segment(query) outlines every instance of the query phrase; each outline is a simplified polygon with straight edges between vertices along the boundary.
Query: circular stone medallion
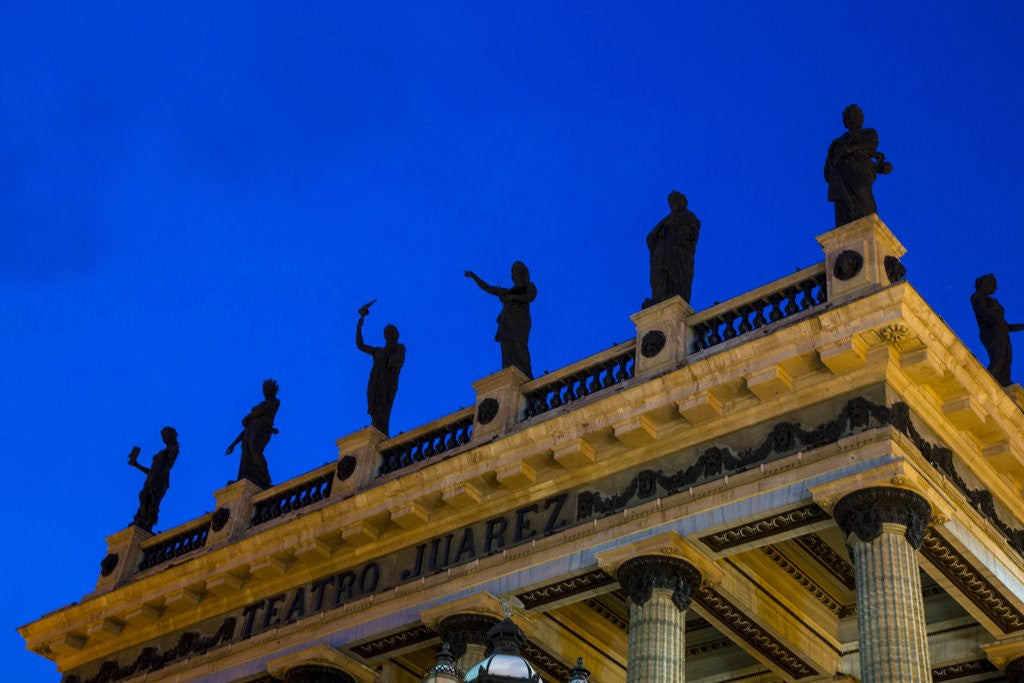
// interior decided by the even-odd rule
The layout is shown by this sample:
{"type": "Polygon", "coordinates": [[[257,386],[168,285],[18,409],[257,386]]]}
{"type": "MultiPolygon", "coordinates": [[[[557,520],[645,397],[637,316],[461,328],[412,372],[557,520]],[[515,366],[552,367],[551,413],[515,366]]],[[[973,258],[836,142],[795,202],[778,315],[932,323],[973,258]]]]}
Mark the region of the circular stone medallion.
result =
{"type": "Polygon", "coordinates": [[[487,424],[493,420],[497,415],[499,408],[499,404],[497,400],[493,398],[486,398],[479,404],[476,421],[480,424],[487,424]]]}
{"type": "Polygon", "coordinates": [[[651,330],[644,335],[641,342],[641,353],[644,358],[652,358],[658,355],[666,345],[666,336],[661,330],[651,330]]]}
{"type": "Polygon", "coordinates": [[[851,250],[846,250],[837,255],[834,265],[833,272],[835,277],[840,280],[849,280],[858,274],[861,270],[863,266],[863,256],[858,252],[851,250]]]}

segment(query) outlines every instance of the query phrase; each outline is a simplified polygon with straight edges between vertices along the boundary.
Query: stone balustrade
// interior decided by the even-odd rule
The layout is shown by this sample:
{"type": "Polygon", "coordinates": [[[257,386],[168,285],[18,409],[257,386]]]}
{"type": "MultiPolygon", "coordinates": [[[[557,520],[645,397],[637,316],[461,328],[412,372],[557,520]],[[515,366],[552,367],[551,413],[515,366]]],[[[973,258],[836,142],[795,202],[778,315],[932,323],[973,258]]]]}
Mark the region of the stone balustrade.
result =
{"type": "MultiPolygon", "coordinates": [[[[490,413],[496,410],[494,400],[478,398],[479,405],[468,407],[386,440],[382,435],[366,448],[373,470],[356,482],[346,483],[346,492],[375,486],[387,476],[406,469],[416,469],[441,455],[449,456],[472,446],[476,423],[488,424],[486,441],[529,426],[532,420],[553,411],[571,410],[586,400],[599,400],[603,393],[637,379],[641,347],[639,339],[631,339],[528,382],[523,378],[510,384],[511,397],[519,400],[507,424],[497,428],[490,413]]],[[[693,314],[680,299],[679,319],[685,331],[679,335],[645,334],[643,351],[645,358],[667,346],[679,347],[669,363],[681,365],[710,353],[715,346],[744,334],[771,329],[774,324],[822,306],[827,300],[825,263],[820,263],[693,314]]],[[[339,462],[323,466],[270,489],[235,492],[232,502],[217,511],[226,517],[234,515],[242,526],[231,537],[231,541],[257,532],[269,522],[329,500],[333,489],[338,486],[336,478],[347,479],[357,460],[349,453],[339,453],[339,462]]],[[[204,548],[211,531],[220,531],[214,515],[209,515],[140,542],[139,572],[204,548]]],[[[228,540],[215,532],[213,543],[218,545],[228,540]]]]}
{"type": "Polygon", "coordinates": [[[784,319],[826,303],[827,299],[826,277],[824,263],[819,263],[767,284],[755,290],[713,306],[690,317],[686,323],[692,330],[692,340],[691,353],[697,353],[742,335],[767,327],[784,319]]]}

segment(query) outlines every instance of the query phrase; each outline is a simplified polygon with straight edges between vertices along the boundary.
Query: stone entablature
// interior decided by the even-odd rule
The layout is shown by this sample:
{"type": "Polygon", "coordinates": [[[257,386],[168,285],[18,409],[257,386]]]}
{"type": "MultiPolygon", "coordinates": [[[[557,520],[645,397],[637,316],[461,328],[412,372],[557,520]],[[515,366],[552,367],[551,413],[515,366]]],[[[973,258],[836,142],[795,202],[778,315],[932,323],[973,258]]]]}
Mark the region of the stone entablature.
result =
{"type": "MultiPolygon", "coordinates": [[[[346,624],[406,624],[441,587],[466,590],[531,567],[550,567],[552,581],[581,543],[595,550],[647,529],[669,527],[700,539],[709,558],[721,563],[744,550],[786,540],[830,525],[826,501],[800,525],[718,546],[709,540],[749,522],[812,505],[810,490],[855,467],[866,481],[914,481],[942,503],[931,533],[944,540],[1002,600],[1003,606],[982,605],[967,579],[959,584],[925,552],[925,568],[993,634],[1016,630],[1014,619],[993,617],[1024,608],[1024,562],[1001,531],[893,420],[874,419],[825,438],[805,438],[855,397],[888,411],[903,402],[924,438],[948,449],[969,488],[983,485],[1000,520],[1013,529],[1021,529],[1024,435],[1019,408],[907,283],[868,282],[862,290],[844,289],[845,304],[813,303],[746,333],[727,315],[784,290],[802,297],[807,282],[832,284],[832,271],[821,264],[698,314],[668,301],[635,317],[638,338],[529,383],[505,371],[477,384],[478,404],[388,441],[371,427],[339,440],[339,460],[258,494],[237,484],[217,492],[217,511],[152,538],[112,536],[110,554],[121,558],[84,603],[65,608],[21,629],[30,647],[58,661],[62,669],[95,672],[106,658],[127,667],[155,642],[160,652],[182,651],[169,670],[184,671],[184,657],[207,653],[187,667],[227,668],[316,636],[325,637],[346,624]],[[451,440],[451,447],[378,477],[383,452],[429,435],[451,440]],[[144,550],[206,524],[204,544],[136,574],[144,550]],[[565,378],[619,359],[630,348],[635,356],[605,388],[570,386],[565,378]],[[694,353],[692,330],[716,317],[738,334],[694,353]],[[527,397],[561,382],[561,404],[527,417],[527,397]],[[430,568],[431,553],[456,554],[473,528],[473,552],[430,568]],[[313,610],[318,589],[322,606],[347,584],[351,591],[335,608],[313,610]],[[504,541],[487,547],[488,524],[505,519],[504,541]],[[447,427],[479,420],[468,443],[447,427]],[[387,558],[409,576],[373,576],[387,558]],[[636,487],[623,504],[607,502],[636,487]],[[253,648],[219,647],[246,640],[253,648]],[[664,327],[664,344],[649,334],[664,327]],[[678,474],[699,465],[697,476],[678,474]],[[594,494],[581,509],[581,495],[594,494]]],[[[752,624],[742,578],[730,569],[721,587],[695,601],[694,609],[779,675],[828,671],[839,655],[839,641],[787,621],[786,611],[806,608],[796,602],[764,612],[765,625],[752,624]],[[784,644],[771,632],[792,634],[784,644]]],[[[885,226],[870,216],[856,239],[869,240],[885,226]]],[[[839,612],[819,605],[822,622],[837,628],[839,612]]]]}

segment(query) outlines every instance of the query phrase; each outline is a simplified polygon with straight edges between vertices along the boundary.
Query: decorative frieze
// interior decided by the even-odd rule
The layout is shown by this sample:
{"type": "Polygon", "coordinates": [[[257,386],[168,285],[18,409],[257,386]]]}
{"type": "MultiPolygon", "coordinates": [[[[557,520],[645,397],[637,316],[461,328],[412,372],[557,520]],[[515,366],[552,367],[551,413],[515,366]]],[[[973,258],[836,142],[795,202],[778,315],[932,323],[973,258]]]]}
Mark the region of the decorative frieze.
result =
{"type": "Polygon", "coordinates": [[[793,541],[850,590],[855,590],[855,578],[853,566],[820,537],[815,532],[794,538],[793,541]]]}
{"type": "Polygon", "coordinates": [[[1007,599],[974,567],[936,530],[931,528],[924,531],[921,553],[962,593],[996,624],[1006,634],[1024,629],[1024,614],[1007,599]]]}
{"type": "MultiPolygon", "coordinates": [[[[988,673],[993,673],[999,671],[988,659],[978,659],[968,661],[945,665],[931,669],[933,683],[939,683],[978,675],[988,673]]],[[[1007,679],[1012,683],[1016,680],[1007,674],[1007,679]]]]}
{"type": "Polygon", "coordinates": [[[350,650],[364,659],[369,660],[373,658],[401,648],[420,643],[436,638],[438,634],[433,630],[423,625],[418,625],[398,632],[371,640],[351,647],[350,650]]]}
{"type": "Polygon", "coordinates": [[[598,569],[534,589],[517,594],[517,598],[522,601],[526,609],[534,609],[543,605],[577,595],[581,593],[613,584],[617,581],[603,570],[598,569]]]}
{"type": "Polygon", "coordinates": [[[814,675],[819,673],[783,643],[772,635],[725,597],[712,588],[702,587],[695,594],[695,601],[725,627],[748,644],[792,678],[799,679],[814,675]]]}
{"type": "Polygon", "coordinates": [[[811,525],[829,519],[829,515],[817,505],[812,503],[786,512],[773,515],[702,537],[700,541],[717,552],[791,531],[793,529],[811,525]]]}

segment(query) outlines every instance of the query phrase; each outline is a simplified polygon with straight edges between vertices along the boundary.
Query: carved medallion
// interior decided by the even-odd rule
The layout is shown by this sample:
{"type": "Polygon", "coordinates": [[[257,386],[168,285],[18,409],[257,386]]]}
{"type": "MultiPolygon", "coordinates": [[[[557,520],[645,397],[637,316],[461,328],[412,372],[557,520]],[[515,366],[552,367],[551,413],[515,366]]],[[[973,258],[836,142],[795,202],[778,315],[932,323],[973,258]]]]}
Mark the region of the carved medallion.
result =
{"type": "Polygon", "coordinates": [[[491,422],[497,415],[499,408],[499,402],[493,398],[486,398],[479,405],[477,413],[477,423],[486,425],[491,422]]]}
{"type": "Polygon", "coordinates": [[[845,250],[836,257],[833,269],[833,273],[836,278],[843,281],[851,279],[859,273],[863,266],[863,256],[858,252],[851,250],[845,250]]]}
{"type": "Polygon", "coordinates": [[[118,554],[107,554],[101,561],[100,565],[101,569],[101,576],[106,577],[112,573],[118,564],[119,558],[118,554]]]}
{"type": "Polygon", "coordinates": [[[217,509],[213,514],[211,518],[211,527],[212,531],[217,532],[224,528],[230,518],[230,509],[221,507],[217,509]]]}
{"type": "Polygon", "coordinates": [[[890,284],[894,284],[903,279],[906,273],[906,269],[902,264],[898,258],[890,255],[884,258],[884,268],[890,284]]]}
{"type": "Polygon", "coordinates": [[[666,336],[661,330],[651,330],[644,335],[641,342],[641,354],[646,358],[654,358],[662,351],[666,343],[666,336]]]}
{"type": "Polygon", "coordinates": [[[894,323],[882,328],[879,332],[880,336],[887,342],[892,343],[897,343],[903,340],[908,336],[909,332],[906,326],[899,323],[894,323]]]}
{"type": "Polygon", "coordinates": [[[339,481],[344,481],[351,477],[355,470],[357,462],[355,456],[350,455],[346,455],[339,460],[337,467],[337,477],[339,481]]]}

